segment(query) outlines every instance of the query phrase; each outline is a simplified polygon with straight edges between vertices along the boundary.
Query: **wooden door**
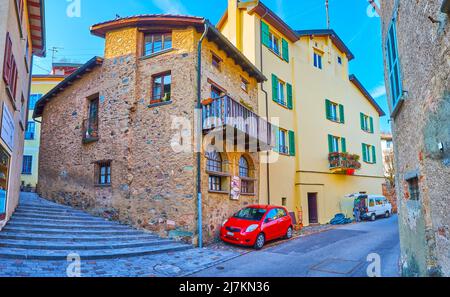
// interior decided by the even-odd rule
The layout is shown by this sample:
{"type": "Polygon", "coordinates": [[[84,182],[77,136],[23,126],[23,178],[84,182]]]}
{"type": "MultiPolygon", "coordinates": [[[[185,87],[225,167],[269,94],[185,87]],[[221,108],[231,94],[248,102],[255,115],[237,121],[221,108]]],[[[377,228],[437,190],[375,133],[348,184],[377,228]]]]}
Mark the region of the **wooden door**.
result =
{"type": "Polygon", "coordinates": [[[318,212],[317,197],[317,193],[308,193],[308,205],[309,223],[312,224],[317,224],[318,222],[318,212]]]}

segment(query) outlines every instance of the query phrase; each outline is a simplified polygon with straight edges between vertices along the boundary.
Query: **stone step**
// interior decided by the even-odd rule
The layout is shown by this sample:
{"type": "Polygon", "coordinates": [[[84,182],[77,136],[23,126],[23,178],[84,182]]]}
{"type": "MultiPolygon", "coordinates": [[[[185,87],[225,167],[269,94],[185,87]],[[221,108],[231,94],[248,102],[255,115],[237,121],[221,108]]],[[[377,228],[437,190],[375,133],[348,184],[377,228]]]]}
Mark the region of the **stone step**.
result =
{"type": "Polygon", "coordinates": [[[87,219],[58,219],[44,218],[46,219],[40,218],[33,218],[15,217],[8,222],[11,224],[17,223],[22,224],[32,224],[37,223],[48,224],[52,224],[52,223],[60,225],[63,224],[75,224],[92,225],[92,224],[112,226],[123,226],[119,224],[120,223],[105,220],[87,219]]]}
{"type": "Polygon", "coordinates": [[[80,235],[75,236],[68,234],[53,235],[51,234],[24,234],[13,232],[2,231],[0,234],[0,240],[12,240],[37,241],[60,242],[96,242],[109,241],[118,242],[122,241],[143,240],[151,240],[160,238],[156,235],[148,233],[127,234],[119,236],[111,236],[89,235],[80,235]]]}
{"type": "Polygon", "coordinates": [[[174,241],[167,239],[153,239],[151,240],[132,241],[126,242],[105,241],[94,243],[83,243],[63,242],[58,243],[52,242],[46,242],[44,243],[40,241],[34,242],[35,241],[12,240],[4,240],[0,241],[0,248],[3,247],[7,248],[20,249],[45,250],[49,251],[58,250],[87,250],[98,250],[121,249],[136,248],[154,246],[161,246],[175,243],[174,241]]]}
{"type": "Polygon", "coordinates": [[[53,216],[51,215],[58,216],[73,216],[83,218],[89,218],[93,216],[86,213],[80,212],[61,211],[59,212],[50,212],[38,211],[40,212],[25,210],[17,209],[15,213],[17,216],[24,215],[44,215],[53,216]]]}
{"type": "Polygon", "coordinates": [[[36,213],[43,214],[68,214],[66,213],[73,214],[84,215],[88,216],[91,215],[83,211],[71,209],[41,209],[29,208],[21,207],[19,206],[15,211],[22,212],[36,213]]]}
{"type": "Polygon", "coordinates": [[[19,207],[29,208],[48,209],[74,209],[68,206],[58,204],[50,203],[33,204],[27,203],[19,203],[19,207]]]}
{"type": "Polygon", "coordinates": [[[40,260],[67,260],[67,256],[72,253],[77,253],[82,261],[88,260],[112,259],[141,256],[165,253],[185,250],[193,248],[189,245],[176,243],[172,244],[167,244],[159,246],[155,246],[132,248],[127,248],[89,251],[83,250],[59,251],[38,250],[30,249],[23,249],[0,247],[0,259],[17,259],[40,260]]]}
{"type": "MultiPolygon", "coordinates": [[[[31,220],[38,219],[61,220],[80,220],[84,221],[88,220],[93,221],[109,221],[105,218],[92,216],[87,216],[65,215],[43,214],[28,214],[18,213],[16,212],[13,217],[14,218],[27,219],[31,220]]],[[[110,221],[113,222],[115,221],[110,221]]]]}
{"type": "Polygon", "coordinates": [[[121,225],[111,224],[97,224],[73,223],[69,224],[53,223],[46,223],[32,222],[26,223],[8,222],[8,226],[12,227],[16,227],[44,229],[46,228],[50,229],[73,230],[80,230],[78,229],[87,230],[115,230],[113,231],[120,230],[129,230],[130,227],[125,226],[121,225]]]}
{"type": "Polygon", "coordinates": [[[13,233],[22,234],[70,234],[71,236],[86,235],[110,236],[113,235],[129,235],[142,234],[142,232],[135,230],[131,228],[125,228],[118,230],[111,230],[111,228],[103,228],[100,230],[84,230],[79,228],[71,230],[63,229],[38,228],[20,227],[17,226],[13,227],[8,224],[2,230],[13,233]]]}

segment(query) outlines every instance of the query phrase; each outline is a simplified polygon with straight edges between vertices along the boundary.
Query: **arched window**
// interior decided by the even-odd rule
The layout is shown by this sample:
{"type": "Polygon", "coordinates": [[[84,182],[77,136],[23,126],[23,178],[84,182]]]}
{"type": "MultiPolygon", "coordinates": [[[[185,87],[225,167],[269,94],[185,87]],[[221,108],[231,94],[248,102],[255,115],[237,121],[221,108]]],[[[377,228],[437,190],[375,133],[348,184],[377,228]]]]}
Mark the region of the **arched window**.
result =
{"type": "Polygon", "coordinates": [[[244,194],[254,194],[255,190],[255,185],[254,180],[250,178],[250,168],[249,161],[243,156],[242,156],[239,161],[239,175],[241,179],[241,193],[244,194]]]}
{"type": "Polygon", "coordinates": [[[239,173],[240,177],[249,177],[249,166],[248,162],[246,158],[242,156],[239,161],[239,173]]]}
{"type": "Polygon", "coordinates": [[[221,156],[217,151],[213,151],[211,152],[207,152],[206,155],[207,162],[206,166],[206,170],[210,173],[209,176],[209,190],[212,191],[222,191],[222,177],[218,175],[214,175],[213,172],[218,172],[218,173],[223,171],[223,161],[221,156]]]}

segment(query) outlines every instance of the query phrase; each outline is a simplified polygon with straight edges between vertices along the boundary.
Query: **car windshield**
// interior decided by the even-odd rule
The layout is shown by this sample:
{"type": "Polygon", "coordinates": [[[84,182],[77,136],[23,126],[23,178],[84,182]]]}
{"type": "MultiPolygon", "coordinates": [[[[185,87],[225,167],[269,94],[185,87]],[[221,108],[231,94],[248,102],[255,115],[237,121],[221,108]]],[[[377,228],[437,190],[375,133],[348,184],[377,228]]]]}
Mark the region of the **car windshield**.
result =
{"type": "Polygon", "coordinates": [[[235,218],[247,220],[256,221],[260,221],[266,212],[266,209],[256,208],[244,208],[235,214],[234,217],[235,218]]]}

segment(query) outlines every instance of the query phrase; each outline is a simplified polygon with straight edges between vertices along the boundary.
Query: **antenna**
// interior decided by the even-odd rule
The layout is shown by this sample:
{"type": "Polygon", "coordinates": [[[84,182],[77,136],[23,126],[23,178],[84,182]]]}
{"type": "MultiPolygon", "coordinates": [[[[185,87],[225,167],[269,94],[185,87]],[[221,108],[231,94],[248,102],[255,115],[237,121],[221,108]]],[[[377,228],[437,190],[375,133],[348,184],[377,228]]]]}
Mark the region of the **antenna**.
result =
{"type": "Polygon", "coordinates": [[[61,47],[55,47],[55,46],[50,49],[50,50],[52,53],[52,66],[54,62],[55,55],[60,49],[64,49],[61,47]]]}
{"type": "Polygon", "coordinates": [[[327,29],[330,29],[330,24],[329,9],[329,0],[326,0],[326,13],[327,25],[327,29]]]}

